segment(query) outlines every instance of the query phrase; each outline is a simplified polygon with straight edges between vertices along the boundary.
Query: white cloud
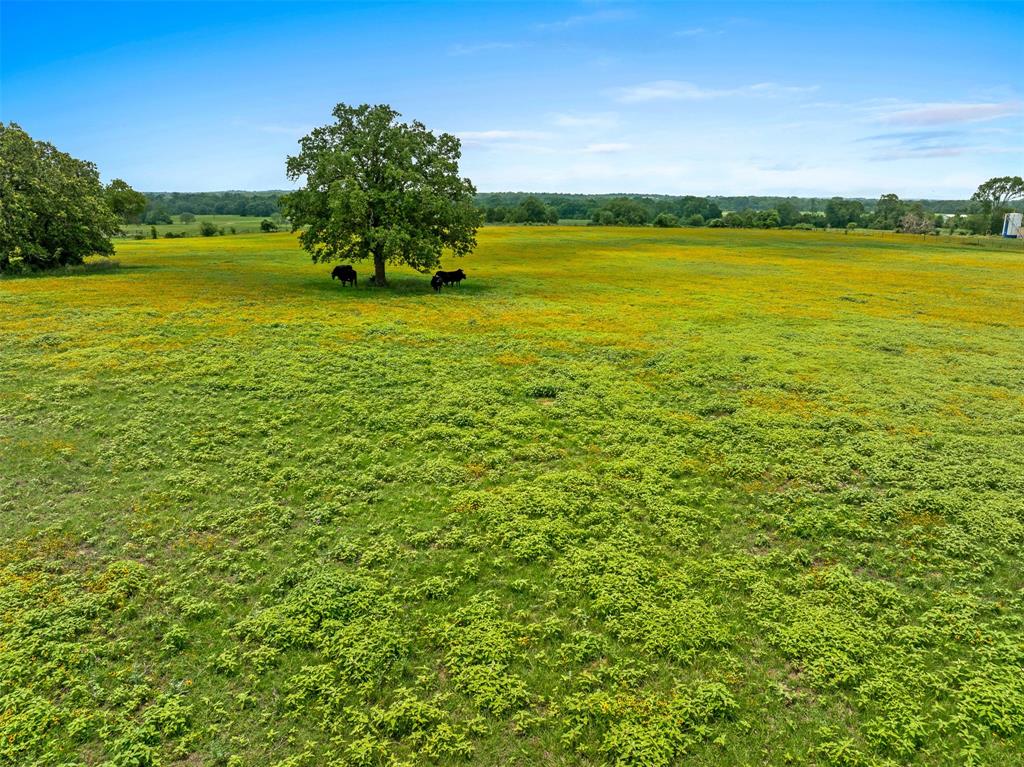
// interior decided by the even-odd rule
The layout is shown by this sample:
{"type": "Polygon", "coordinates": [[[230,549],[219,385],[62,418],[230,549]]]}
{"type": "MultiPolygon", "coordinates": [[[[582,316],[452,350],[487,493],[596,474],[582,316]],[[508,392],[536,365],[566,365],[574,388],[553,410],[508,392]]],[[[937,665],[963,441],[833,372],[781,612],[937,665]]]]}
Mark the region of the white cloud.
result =
{"type": "Polygon", "coordinates": [[[915,105],[899,109],[880,115],[879,119],[884,123],[898,125],[934,125],[981,122],[1019,114],[1022,110],[1022,104],[1018,102],[996,102],[992,103],[931,103],[915,105]]]}
{"type": "Polygon", "coordinates": [[[580,151],[586,154],[609,154],[627,151],[632,148],[632,145],[624,142],[606,142],[602,143],[592,143],[585,146],[580,151]]]}
{"type": "Polygon", "coordinates": [[[616,99],[623,103],[639,103],[657,101],[689,101],[713,99],[738,96],[752,96],[775,97],[790,94],[808,93],[817,90],[817,86],[784,86],[776,83],[766,82],[728,89],[709,89],[700,87],[691,82],[675,80],[660,80],[642,84],[615,89],[613,93],[616,99]]]}
{"type": "Polygon", "coordinates": [[[487,143],[511,141],[521,141],[544,140],[550,138],[551,134],[541,131],[519,130],[487,130],[483,131],[458,131],[455,135],[468,142],[487,143]]]}
{"type": "Polygon", "coordinates": [[[560,127],[571,128],[607,128],[615,126],[618,122],[618,116],[613,113],[606,113],[585,115],[575,114],[560,114],[553,115],[551,119],[553,124],[560,127]]]}

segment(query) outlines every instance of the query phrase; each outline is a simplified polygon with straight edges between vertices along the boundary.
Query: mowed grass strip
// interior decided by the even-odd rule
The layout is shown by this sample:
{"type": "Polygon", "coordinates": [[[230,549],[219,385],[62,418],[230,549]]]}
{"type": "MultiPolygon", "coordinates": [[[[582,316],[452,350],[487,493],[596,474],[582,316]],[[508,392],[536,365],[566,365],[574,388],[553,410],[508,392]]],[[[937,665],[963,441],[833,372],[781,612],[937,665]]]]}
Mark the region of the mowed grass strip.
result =
{"type": "Polygon", "coordinates": [[[1024,513],[1024,256],[1018,243],[838,233],[488,226],[473,257],[444,265],[469,274],[463,285],[434,295],[425,276],[394,268],[391,289],[341,287],[285,233],[128,242],[118,245],[119,270],[0,282],[0,763],[277,765],[366,764],[1017,764],[1024,747],[1024,513]]]}

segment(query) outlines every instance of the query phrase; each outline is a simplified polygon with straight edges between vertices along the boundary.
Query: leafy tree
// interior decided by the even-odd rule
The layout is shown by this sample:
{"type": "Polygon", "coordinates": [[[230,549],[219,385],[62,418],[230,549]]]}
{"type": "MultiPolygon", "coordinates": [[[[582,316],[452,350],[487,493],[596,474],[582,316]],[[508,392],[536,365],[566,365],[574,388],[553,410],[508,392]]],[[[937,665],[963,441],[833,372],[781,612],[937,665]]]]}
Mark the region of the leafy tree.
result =
{"type": "Polygon", "coordinates": [[[699,227],[704,225],[705,219],[703,215],[699,213],[696,213],[691,215],[686,218],[685,222],[687,226],[695,227],[699,227]]]}
{"type": "Polygon", "coordinates": [[[825,209],[826,220],[829,226],[842,228],[851,223],[859,223],[864,214],[865,209],[863,203],[858,200],[849,200],[838,197],[833,197],[827,203],[825,209]]]}
{"type": "Polygon", "coordinates": [[[780,226],[780,216],[776,210],[769,210],[765,211],[759,211],[755,214],[754,221],[755,226],[762,228],[776,228],[780,226]]]}
{"type": "Polygon", "coordinates": [[[95,165],[72,157],[46,142],[35,141],[15,123],[0,124],[0,271],[36,270],[81,263],[86,256],[94,254],[109,255],[114,251],[110,238],[120,230],[120,222],[109,206],[95,165]]]}
{"type": "Polygon", "coordinates": [[[512,212],[511,220],[517,223],[557,223],[558,213],[556,209],[545,205],[532,195],[524,199],[512,212]]]}
{"type": "Polygon", "coordinates": [[[150,232],[152,240],[153,239],[157,239],[158,236],[156,227],[155,226],[151,226],[150,232]]]}
{"type": "MultiPolygon", "coordinates": [[[[678,217],[670,213],[660,213],[655,218],[653,222],[653,226],[663,228],[679,227],[680,223],[678,217]]],[[[703,219],[701,219],[701,224],[703,223],[703,219]]]]}
{"type": "Polygon", "coordinates": [[[340,103],[333,109],[334,123],[315,129],[300,141],[300,154],[287,159],[287,174],[293,181],[305,176],[306,186],[280,199],[293,231],[301,229],[299,240],[315,262],[337,259],[373,259],[376,285],[386,285],[386,263],[405,264],[424,272],[439,265],[443,249],[448,248],[458,257],[472,252],[482,217],[473,204],[475,189],[469,179],[458,176],[461,142],[449,133],[433,134],[421,122],[399,123],[400,114],[387,105],[353,107],[340,103]]]}
{"type": "Polygon", "coordinates": [[[896,194],[883,194],[875,207],[872,223],[873,228],[893,230],[898,228],[901,220],[908,210],[907,203],[903,202],[896,194]]]}
{"type": "Polygon", "coordinates": [[[157,208],[148,210],[143,217],[143,222],[149,224],[172,224],[173,222],[170,214],[165,210],[161,208],[157,208]]]}
{"type": "Polygon", "coordinates": [[[266,233],[278,231],[278,227],[276,223],[268,219],[263,219],[260,224],[261,231],[266,233]]]}
{"type": "Polygon", "coordinates": [[[971,199],[977,209],[977,218],[971,227],[979,234],[992,234],[1000,232],[1004,214],[1010,210],[1009,204],[1024,197],[1024,178],[1017,176],[995,177],[980,185],[971,199]]]}
{"type": "Polygon", "coordinates": [[[125,223],[137,222],[147,204],[147,199],[144,194],[136,191],[122,179],[114,179],[107,186],[104,191],[105,196],[108,207],[125,223]]]}
{"type": "Polygon", "coordinates": [[[214,223],[210,221],[200,221],[199,232],[202,237],[209,237],[217,235],[220,231],[219,227],[214,223]]]}
{"type": "Polygon", "coordinates": [[[591,219],[598,223],[603,224],[610,222],[615,225],[645,225],[649,220],[649,214],[645,207],[638,201],[627,197],[622,197],[611,200],[604,208],[595,211],[591,219]],[[606,212],[611,215],[601,215],[606,212]]]}
{"type": "Polygon", "coordinates": [[[980,185],[971,199],[982,205],[985,211],[989,212],[1003,208],[1010,202],[1024,198],[1024,179],[1020,176],[1006,176],[993,178],[980,185]]]}
{"type": "Polygon", "coordinates": [[[187,211],[180,213],[179,218],[181,222],[186,224],[194,222],[196,220],[196,216],[192,212],[187,211]]]}
{"type": "Polygon", "coordinates": [[[794,203],[787,200],[780,201],[775,209],[778,216],[780,226],[787,227],[792,226],[800,220],[800,212],[794,203]]]}

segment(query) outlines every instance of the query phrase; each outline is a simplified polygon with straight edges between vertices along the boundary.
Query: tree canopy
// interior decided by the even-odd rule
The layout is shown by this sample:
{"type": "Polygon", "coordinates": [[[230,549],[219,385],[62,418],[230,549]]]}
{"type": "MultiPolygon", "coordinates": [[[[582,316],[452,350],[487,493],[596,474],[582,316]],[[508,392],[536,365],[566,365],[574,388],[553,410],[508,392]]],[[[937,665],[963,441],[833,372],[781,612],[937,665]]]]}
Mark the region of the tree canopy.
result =
{"type": "Polygon", "coordinates": [[[994,177],[980,185],[971,200],[980,203],[984,206],[987,212],[998,210],[1010,202],[1024,198],[1024,179],[1020,176],[994,177]]]}
{"type": "Polygon", "coordinates": [[[113,179],[105,189],[105,195],[108,206],[114,214],[118,216],[124,223],[136,223],[147,205],[147,197],[142,193],[136,191],[122,179],[113,179]]]}
{"type": "Polygon", "coordinates": [[[281,206],[294,231],[300,230],[299,241],[316,262],[340,259],[373,259],[376,284],[386,284],[385,264],[405,264],[424,272],[438,266],[445,247],[458,257],[471,253],[482,217],[474,205],[475,188],[468,178],[459,177],[460,141],[449,133],[433,134],[421,122],[400,123],[400,114],[387,105],[337,105],[333,111],[334,123],[315,129],[300,140],[300,153],[287,159],[287,174],[292,181],[305,178],[304,187],[281,198],[281,206]]]}
{"type": "Polygon", "coordinates": [[[15,123],[0,124],[0,266],[0,271],[37,270],[82,263],[86,256],[94,254],[110,255],[114,250],[110,238],[120,230],[120,221],[110,206],[95,165],[72,157],[48,143],[34,140],[15,123]]]}

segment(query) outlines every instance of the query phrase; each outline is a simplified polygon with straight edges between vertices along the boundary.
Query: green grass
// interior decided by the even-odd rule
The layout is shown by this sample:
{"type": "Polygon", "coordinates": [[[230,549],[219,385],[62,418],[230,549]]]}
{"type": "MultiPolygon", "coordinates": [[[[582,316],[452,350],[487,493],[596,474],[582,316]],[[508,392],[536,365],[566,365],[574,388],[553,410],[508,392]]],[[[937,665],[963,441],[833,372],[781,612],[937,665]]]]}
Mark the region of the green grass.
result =
{"type": "Polygon", "coordinates": [[[488,226],[461,288],[433,294],[424,276],[395,269],[392,290],[341,288],[285,234],[120,243],[117,270],[0,282],[0,763],[32,765],[622,764],[1017,765],[1024,746],[1024,301],[1024,257],[1018,243],[836,233],[488,226]]]}
{"type": "MultiPolygon", "coordinates": [[[[150,239],[152,226],[156,228],[158,236],[162,238],[167,232],[178,234],[184,234],[191,237],[200,235],[199,231],[201,222],[209,221],[222,228],[229,233],[232,227],[239,234],[260,232],[260,223],[267,217],[226,215],[196,215],[195,221],[188,223],[182,223],[179,215],[173,215],[173,224],[129,224],[121,227],[128,237],[139,235],[150,239]]],[[[287,225],[277,222],[281,229],[287,229],[287,225]]]]}

